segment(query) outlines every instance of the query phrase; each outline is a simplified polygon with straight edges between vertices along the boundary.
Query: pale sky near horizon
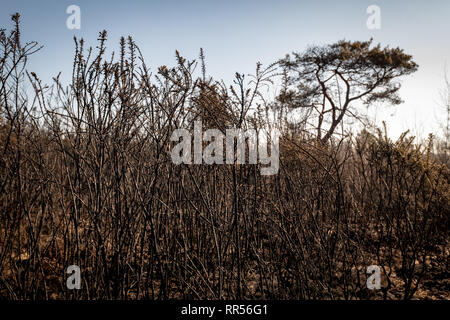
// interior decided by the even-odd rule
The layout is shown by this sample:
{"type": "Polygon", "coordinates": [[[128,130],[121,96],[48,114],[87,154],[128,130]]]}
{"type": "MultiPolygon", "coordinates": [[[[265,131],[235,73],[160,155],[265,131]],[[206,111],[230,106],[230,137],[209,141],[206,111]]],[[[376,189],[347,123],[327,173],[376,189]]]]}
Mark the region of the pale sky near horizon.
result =
{"type": "Polygon", "coordinates": [[[353,40],[367,40],[373,36],[374,42],[404,49],[419,65],[419,71],[403,80],[400,93],[405,103],[395,107],[377,106],[377,123],[386,120],[390,134],[394,138],[408,128],[423,139],[431,132],[439,132],[439,120],[444,121],[447,115],[439,104],[440,92],[443,88],[446,64],[450,76],[450,1],[446,0],[360,0],[348,1],[240,0],[214,1],[199,0],[103,1],[47,0],[41,1],[1,0],[0,28],[11,28],[10,15],[15,12],[21,13],[23,40],[36,40],[45,47],[30,59],[29,70],[35,72],[47,83],[61,70],[63,80],[70,80],[74,47],[73,36],[83,37],[89,46],[96,46],[97,33],[105,28],[108,32],[109,48],[116,50],[121,36],[132,35],[154,72],[159,65],[169,66],[175,64],[174,53],[177,48],[187,59],[197,59],[200,47],[205,49],[208,73],[216,79],[223,79],[229,85],[236,71],[247,74],[253,72],[257,61],[267,64],[275,61],[293,51],[302,51],[312,44],[328,44],[342,39],[353,40]],[[71,30],[66,27],[66,8],[73,3],[81,8],[81,30],[71,30]],[[369,30],[366,25],[368,15],[365,11],[369,5],[378,5],[381,10],[381,30],[369,30]]]}

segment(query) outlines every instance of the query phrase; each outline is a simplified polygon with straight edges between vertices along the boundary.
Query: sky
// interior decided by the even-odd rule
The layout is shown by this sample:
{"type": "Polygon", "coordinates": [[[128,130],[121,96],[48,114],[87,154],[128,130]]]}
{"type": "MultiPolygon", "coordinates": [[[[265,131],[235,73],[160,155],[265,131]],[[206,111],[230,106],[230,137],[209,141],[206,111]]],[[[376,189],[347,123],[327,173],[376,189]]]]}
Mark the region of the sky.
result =
{"type": "Polygon", "coordinates": [[[351,40],[367,40],[373,37],[374,41],[384,46],[399,47],[412,54],[420,69],[413,75],[403,78],[400,94],[405,103],[398,106],[379,105],[372,108],[370,113],[379,125],[384,120],[387,124],[389,134],[394,138],[407,129],[420,138],[426,138],[429,132],[439,133],[439,122],[446,122],[446,111],[440,104],[440,93],[444,86],[444,78],[446,66],[450,77],[450,1],[446,0],[344,0],[340,1],[322,0],[311,1],[279,0],[229,0],[225,1],[205,0],[151,0],[103,1],[45,0],[41,1],[1,0],[0,28],[11,29],[10,15],[19,11],[22,21],[22,36],[25,41],[36,41],[45,47],[30,59],[28,70],[36,73],[45,82],[50,83],[52,77],[62,71],[62,79],[68,83],[71,75],[74,48],[73,35],[85,39],[87,45],[95,47],[98,33],[106,28],[108,32],[108,48],[117,51],[120,37],[132,35],[144,55],[146,62],[153,70],[162,65],[175,65],[175,49],[188,59],[197,59],[200,47],[204,48],[207,64],[207,73],[217,79],[223,79],[227,85],[231,83],[236,72],[247,74],[254,72],[257,61],[267,65],[294,51],[302,52],[310,45],[325,45],[342,39],[351,40]],[[80,30],[67,28],[66,21],[70,14],[65,12],[69,5],[79,5],[81,13],[81,26],[80,30]],[[368,29],[366,22],[370,15],[366,11],[371,4],[380,7],[380,29],[368,29]]]}

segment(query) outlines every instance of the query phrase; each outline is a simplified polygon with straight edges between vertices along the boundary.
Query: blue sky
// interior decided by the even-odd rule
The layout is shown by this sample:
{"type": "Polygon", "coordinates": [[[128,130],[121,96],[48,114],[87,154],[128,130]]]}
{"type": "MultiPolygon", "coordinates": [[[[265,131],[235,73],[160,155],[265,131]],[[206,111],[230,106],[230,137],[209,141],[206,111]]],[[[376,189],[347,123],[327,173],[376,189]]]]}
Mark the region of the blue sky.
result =
{"type": "Polygon", "coordinates": [[[84,37],[88,45],[96,46],[97,33],[105,28],[109,34],[109,48],[117,49],[120,36],[132,35],[142,51],[149,65],[154,69],[159,65],[174,65],[174,52],[177,48],[185,58],[194,59],[198,56],[199,48],[203,47],[206,53],[208,74],[230,84],[235,73],[252,73],[257,62],[270,63],[293,51],[302,51],[310,44],[327,44],[341,39],[356,40],[367,40],[372,37],[383,45],[398,46],[413,56],[420,67],[418,72],[404,80],[401,95],[405,101],[402,105],[390,108],[383,106],[377,106],[377,121],[386,120],[392,136],[397,136],[408,127],[423,138],[431,131],[438,131],[438,121],[446,118],[439,106],[439,91],[443,86],[444,69],[447,63],[450,74],[450,0],[396,0],[386,1],[366,0],[342,1],[246,0],[208,1],[204,0],[96,1],[54,0],[42,1],[2,0],[0,16],[0,27],[10,28],[10,13],[21,12],[23,40],[37,40],[44,48],[30,60],[29,70],[36,72],[46,83],[61,70],[64,80],[70,79],[74,45],[73,36],[84,37]],[[81,30],[71,30],[66,27],[66,8],[73,3],[81,8],[81,30]],[[366,10],[369,5],[378,5],[381,9],[381,30],[369,30],[366,26],[367,15],[366,10]]]}

